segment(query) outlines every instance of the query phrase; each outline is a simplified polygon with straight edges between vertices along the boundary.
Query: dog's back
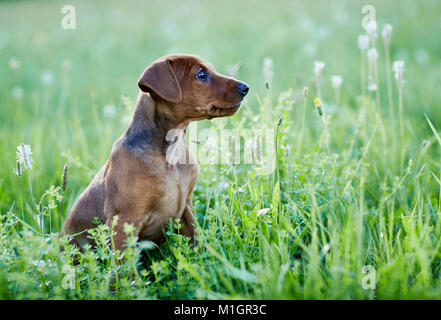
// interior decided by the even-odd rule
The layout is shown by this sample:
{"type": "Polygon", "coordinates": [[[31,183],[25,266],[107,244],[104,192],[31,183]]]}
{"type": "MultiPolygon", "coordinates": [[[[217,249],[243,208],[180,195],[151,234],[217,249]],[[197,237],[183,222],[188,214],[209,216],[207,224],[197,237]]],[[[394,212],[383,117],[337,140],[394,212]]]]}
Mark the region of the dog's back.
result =
{"type": "Polygon", "coordinates": [[[74,234],[82,232],[82,233],[74,237],[73,242],[81,246],[88,242],[87,235],[84,231],[94,227],[93,222],[96,216],[100,221],[105,222],[104,206],[105,196],[105,178],[107,173],[109,161],[107,161],[103,167],[99,171],[86,189],[82,193],[77,200],[71,210],[60,233],[61,235],[66,234],[74,234]]]}

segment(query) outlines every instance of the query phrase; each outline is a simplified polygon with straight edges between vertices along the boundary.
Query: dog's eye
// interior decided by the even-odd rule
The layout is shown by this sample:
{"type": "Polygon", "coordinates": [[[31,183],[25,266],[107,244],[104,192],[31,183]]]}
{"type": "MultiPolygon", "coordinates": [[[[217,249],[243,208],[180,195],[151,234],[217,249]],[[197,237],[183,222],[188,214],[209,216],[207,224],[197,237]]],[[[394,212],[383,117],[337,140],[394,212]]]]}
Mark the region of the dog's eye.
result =
{"type": "Polygon", "coordinates": [[[203,81],[207,81],[209,78],[209,74],[204,71],[205,70],[200,70],[196,75],[196,79],[203,81]]]}

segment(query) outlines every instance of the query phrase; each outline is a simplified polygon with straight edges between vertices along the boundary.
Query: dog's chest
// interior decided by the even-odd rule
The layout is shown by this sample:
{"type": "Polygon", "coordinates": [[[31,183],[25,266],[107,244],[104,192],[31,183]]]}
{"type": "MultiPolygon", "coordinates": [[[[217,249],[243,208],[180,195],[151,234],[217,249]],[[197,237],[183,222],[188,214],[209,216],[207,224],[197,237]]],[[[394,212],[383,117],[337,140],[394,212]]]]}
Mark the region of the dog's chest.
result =
{"type": "Polygon", "coordinates": [[[181,218],[186,205],[187,200],[191,193],[197,178],[198,170],[197,165],[193,165],[189,164],[185,165],[178,164],[173,166],[169,166],[163,173],[162,181],[163,183],[163,190],[161,198],[158,201],[154,211],[147,215],[147,219],[139,237],[151,240],[157,239],[162,237],[162,230],[171,219],[181,218]]]}
{"type": "Polygon", "coordinates": [[[186,201],[192,191],[197,173],[197,169],[195,165],[183,165],[177,164],[168,170],[164,180],[165,182],[165,191],[161,200],[161,212],[165,213],[166,212],[173,218],[179,218],[181,215],[185,207],[186,201]]]}

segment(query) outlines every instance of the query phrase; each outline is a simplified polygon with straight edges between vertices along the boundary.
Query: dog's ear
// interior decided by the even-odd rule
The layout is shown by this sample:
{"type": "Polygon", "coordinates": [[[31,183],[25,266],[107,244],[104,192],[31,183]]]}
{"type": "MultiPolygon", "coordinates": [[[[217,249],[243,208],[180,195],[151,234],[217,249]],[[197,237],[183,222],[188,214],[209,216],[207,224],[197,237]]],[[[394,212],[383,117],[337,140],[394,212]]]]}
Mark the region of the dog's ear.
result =
{"type": "Polygon", "coordinates": [[[141,76],[138,81],[138,85],[140,89],[144,92],[149,92],[153,91],[155,93],[164,100],[176,103],[180,102],[182,99],[182,94],[180,86],[172,69],[169,60],[165,59],[157,62],[155,62],[148,66],[141,76]]]}

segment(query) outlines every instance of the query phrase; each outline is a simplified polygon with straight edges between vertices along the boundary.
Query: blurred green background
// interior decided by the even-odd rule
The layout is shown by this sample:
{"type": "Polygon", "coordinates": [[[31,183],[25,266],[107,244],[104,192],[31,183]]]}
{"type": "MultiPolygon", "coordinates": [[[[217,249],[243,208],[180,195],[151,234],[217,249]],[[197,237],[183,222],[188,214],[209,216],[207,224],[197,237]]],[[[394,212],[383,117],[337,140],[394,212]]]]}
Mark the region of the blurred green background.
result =
{"type": "MultiPolygon", "coordinates": [[[[379,30],[386,22],[393,25],[392,60],[406,60],[406,83],[405,98],[407,109],[419,121],[423,120],[423,112],[429,113],[437,124],[441,116],[438,106],[441,99],[441,92],[438,88],[441,78],[441,43],[438,39],[441,29],[441,3],[435,0],[415,1],[280,1],[274,3],[265,1],[128,1],[69,1],[76,8],[77,30],[62,30],[61,25],[63,1],[0,1],[0,128],[2,136],[2,166],[12,162],[16,144],[35,138],[34,127],[46,127],[44,136],[40,137],[37,149],[57,143],[57,137],[66,136],[69,128],[58,125],[66,119],[70,122],[78,118],[87,129],[93,131],[91,92],[96,96],[94,101],[98,110],[106,105],[118,105],[122,93],[135,99],[138,89],[135,82],[143,70],[152,60],[169,53],[190,53],[199,55],[214,64],[218,71],[226,73],[229,67],[238,63],[242,64],[236,76],[252,85],[246,108],[253,108],[256,104],[256,95],[265,93],[262,63],[264,57],[273,58],[275,75],[271,85],[274,95],[289,88],[299,89],[311,84],[313,77],[313,60],[323,60],[326,64],[323,83],[324,96],[331,94],[329,75],[341,74],[344,80],[342,101],[356,108],[355,100],[360,90],[360,66],[357,36],[361,33],[362,5],[369,4],[375,7],[379,30]],[[23,99],[19,104],[11,96],[11,89],[19,85],[23,90],[23,99]],[[53,82],[47,86],[42,85],[41,76],[46,70],[53,75],[53,82]],[[16,72],[10,72],[9,62],[13,57],[22,64],[16,72]],[[69,75],[63,73],[63,60],[72,62],[69,75]]],[[[97,131],[89,138],[101,140],[97,131]]],[[[115,130],[116,137],[122,127],[115,130]]],[[[380,59],[380,69],[385,59],[380,59]]]]}
{"type": "MultiPolygon", "coordinates": [[[[124,131],[125,124],[113,123],[108,137],[97,123],[108,122],[101,112],[106,105],[116,106],[116,115],[121,116],[120,103],[121,94],[135,100],[138,90],[136,82],[143,69],[153,60],[168,53],[190,53],[199,55],[213,64],[220,72],[227,73],[231,66],[241,63],[236,77],[249,83],[251,90],[245,107],[256,110],[256,95],[265,95],[265,80],[262,74],[262,60],[266,57],[273,59],[275,76],[271,84],[274,95],[289,88],[300,90],[306,85],[311,86],[313,78],[313,60],[320,60],[326,63],[323,80],[323,97],[331,95],[330,74],[341,74],[344,79],[341,101],[352,109],[357,108],[356,98],[360,91],[360,54],[357,44],[357,36],[363,32],[361,25],[363,1],[278,1],[274,3],[266,1],[113,1],[76,1],[70,2],[76,9],[76,30],[63,30],[61,26],[63,1],[0,1],[0,133],[1,167],[13,167],[15,147],[22,142],[31,143],[38,162],[46,162],[47,166],[37,166],[36,170],[45,178],[58,158],[56,154],[63,150],[76,149],[72,124],[78,122],[86,134],[88,146],[84,148],[82,157],[96,159],[95,169],[101,166],[114,139],[124,131]],[[17,59],[21,65],[18,70],[11,71],[8,64],[11,59],[17,59]],[[12,92],[15,87],[23,88],[19,99],[14,99],[12,92]],[[49,73],[50,84],[44,85],[41,78],[43,73],[49,73]],[[63,65],[70,64],[69,72],[63,69],[63,65]]],[[[427,113],[436,124],[441,124],[441,112],[439,106],[441,99],[441,43],[438,38],[441,31],[441,2],[433,0],[419,1],[369,1],[375,7],[379,30],[386,22],[394,26],[391,50],[392,60],[405,59],[405,94],[406,110],[416,122],[415,130],[419,129],[418,123],[424,121],[423,112],[427,113]]],[[[3,191],[0,197],[2,209],[10,198],[3,191]]],[[[5,176],[0,180],[2,191],[7,187],[9,178],[5,176]]],[[[380,69],[384,69],[384,59],[379,59],[380,69]]],[[[385,84],[384,72],[380,84],[385,84]]],[[[385,89],[381,98],[386,101],[385,89]]],[[[381,49],[381,34],[378,43],[381,49]]]]}
{"type": "MultiPolygon", "coordinates": [[[[360,51],[357,45],[357,37],[364,32],[361,25],[363,5],[375,6],[379,37],[377,43],[380,56],[384,56],[380,29],[387,22],[393,26],[391,59],[406,61],[404,98],[407,118],[414,124],[411,128],[415,148],[419,148],[422,139],[418,134],[431,135],[423,117],[426,112],[435,125],[441,127],[441,89],[441,42],[437,40],[441,30],[441,2],[433,0],[403,2],[397,1],[279,1],[275,3],[267,1],[128,1],[78,1],[68,2],[76,8],[76,30],[64,30],[61,26],[63,1],[0,1],[0,163],[2,174],[0,178],[0,209],[7,210],[16,197],[16,177],[10,173],[14,167],[16,147],[21,143],[30,144],[34,153],[35,167],[32,173],[39,193],[49,185],[58,182],[65,161],[83,168],[70,176],[71,200],[76,196],[106,159],[114,141],[125,129],[130,118],[132,105],[138,92],[137,79],[146,66],[159,57],[171,53],[189,53],[199,55],[214,65],[219,72],[229,74],[234,67],[240,66],[234,76],[250,84],[251,90],[241,111],[235,118],[242,119],[247,112],[258,113],[258,99],[266,95],[262,61],[267,56],[274,62],[274,77],[270,83],[272,100],[277,101],[280,92],[293,88],[298,97],[304,86],[308,86],[313,99],[313,61],[318,60],[326,62],[322,82],[323,100],[332,100],[334,95],[330,79],[331,74],[342,74],[344,81],[341,91],[341,105],[357,113],[360,91],[360,51]],[[18,60],[19,69],[11,70],[11,60],[18,60]]],[[[339,113],[339,109],[331,106],[327,112],[339,117],[338,140],[344,143],[351,132],[352,114],[339,113]]],[[[307,119],[308,134],[304,144],[309,145],[310,139],[320,133],[321,124],[307,119]]],[[[384,58],[379,58],[382,102],[387,102],[384,58]]],[[[295,117],[290,127],[298,128],[301,120],[295,117]]],[[[311,99],[310,115],[314,112],[311,99]]],[[[210,125],[205,121],[200,126],[210,125]]]]}

